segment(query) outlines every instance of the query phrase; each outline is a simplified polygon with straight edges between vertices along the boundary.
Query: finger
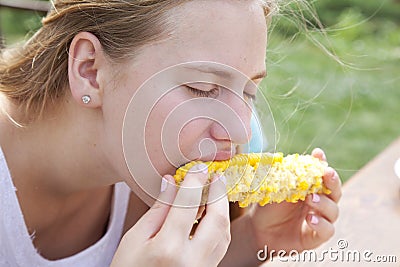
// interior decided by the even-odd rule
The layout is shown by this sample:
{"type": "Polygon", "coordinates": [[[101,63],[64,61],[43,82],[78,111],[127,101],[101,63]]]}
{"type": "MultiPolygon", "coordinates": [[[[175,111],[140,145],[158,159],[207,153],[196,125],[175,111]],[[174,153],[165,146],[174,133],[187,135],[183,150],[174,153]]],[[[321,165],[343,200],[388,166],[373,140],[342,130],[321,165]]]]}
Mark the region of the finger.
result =
{"type": "Polygon", "coordinates": [[[326,162],[327,160],[326,156],[323,150],[319,148],[315,148],[312,152],[311,155],[321,160],[326,162]]]}
{"type": "Polygon", "coordinates": [[[308,214],[306,218],[307,225],[312,229],[306,237],[306,238],[310,240],[306,240],[311,244],[318,245],[326,241],[331,238],[334,234],[335,230],[334,231],[334,226],[324,218],[319,216],[315,214],[308,214]]]}
{"type": "Polygon", "coordinates": [[[325,171],[325,173],[323,177],[323,181],[326,187],[331,190],[331,194],[328,195],[333,201],[338,202],[342,196],[341,185],[342,184],[340,178],[338,174],[333,168],[329,167],[327,167],[325,171]]]}
{"type": "Polygon", "coordinates": [[[204,216],[197,229],[192,240],[199,249],[206,247],[208,247],[210,253],[216,249],[223,256],[227,249],[231,239],[230,232],[229,207],[226,190],[226,179],[223,175],[215,178],[213,182],[210,186],[209,192],[208,203],[206,209],[206,215],[204,216]]]}
{"type": "Polygon", "coordinates": [[[164,225],[163,225],[161,230],[170,236],[175,236],[177,239],[182,238],[188,238],[196,218],[197,213],[201,202],[203,188],[208,178],[208,169],[206,164],[197,164],[189,170],[177,193],[176,197],[168,214],[164,225]]]}
{"type": "Polygon", "coordinates": [[[174,178],[169,175],[165,175],[162,179],[160,194],[156,201],[153,205],[140,219],[129,231],[131,232],[135,232],[135,236],[141,237],[145,239],[153,238],[152,237],[157,234],[164,222],[171,207],[172,206],[168,203],[172,203],[175,198],[177,190],[175,184],[174,178]]]}
{"type": "Polygon", "coordinates": [[[312,211],[322,217],[323,217],[332,223],[336,221],[338,217],[339,213],[339,209],[336,203],[331,199],[325,195],[313,194],[311,194],[307,199],[307,203],[310,207],[312,211]]]}

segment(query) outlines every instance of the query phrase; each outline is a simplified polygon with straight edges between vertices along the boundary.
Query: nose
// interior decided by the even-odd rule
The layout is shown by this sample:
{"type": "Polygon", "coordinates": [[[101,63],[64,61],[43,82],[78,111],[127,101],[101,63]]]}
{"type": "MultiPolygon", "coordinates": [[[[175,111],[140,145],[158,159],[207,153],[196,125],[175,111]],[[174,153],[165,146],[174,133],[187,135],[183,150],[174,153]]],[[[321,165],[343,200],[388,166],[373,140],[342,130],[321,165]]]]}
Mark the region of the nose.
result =
{"type": "Polygon", "coordinates": [[[251,104],[238,94],[227,89],[223,89],[224,93],[221,93],[220,101],[229,107],[229,114],[222,114],[223,120],[219,121],[214,121],[211,126],[211,136],[217,140],[226,141],[239,145],[240,144],[245,144],[249,143],[252,134],[251,127],[251,122],[252,108],[251,104]]]}

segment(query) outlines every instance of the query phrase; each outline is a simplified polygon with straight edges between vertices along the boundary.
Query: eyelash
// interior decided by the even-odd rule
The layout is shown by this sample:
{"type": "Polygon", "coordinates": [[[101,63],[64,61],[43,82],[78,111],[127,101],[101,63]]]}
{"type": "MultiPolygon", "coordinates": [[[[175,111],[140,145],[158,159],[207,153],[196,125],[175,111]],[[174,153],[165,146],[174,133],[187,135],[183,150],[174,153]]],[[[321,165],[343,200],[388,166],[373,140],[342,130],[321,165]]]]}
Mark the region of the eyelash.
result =
{"type": "Polygon", "coordinates": [[[185,86],[190,92],[199,97],[217,97],[219,94],[219,87],[211,89],[210,91],[205,91],[201,90],[185,85],[185,86]]]}
{"type": "MultiPolygon", "coordinates": [[[[190,92],[199,97],[217,97],[219,94],[219,87],[211,89],[210,91],[205,91],[194,88],[187,85],[184,86],[190,91],[190,92]]],[[[257,96],[249,94],[245,92],[244,91],[244,96],[245,98],[249,98],[252,102],[253,101],[257,98],[255,97],[257,96]]]]}

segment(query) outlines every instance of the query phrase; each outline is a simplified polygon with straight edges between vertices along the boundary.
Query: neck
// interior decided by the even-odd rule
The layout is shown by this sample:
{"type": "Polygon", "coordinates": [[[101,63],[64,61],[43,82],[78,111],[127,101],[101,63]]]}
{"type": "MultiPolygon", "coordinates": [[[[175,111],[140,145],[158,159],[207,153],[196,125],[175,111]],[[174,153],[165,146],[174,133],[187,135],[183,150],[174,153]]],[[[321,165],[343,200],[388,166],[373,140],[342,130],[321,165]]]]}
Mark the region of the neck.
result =
{"type": "Polygon", "coordinates": [[[60,258],[71,255],[89,246],[101,238],[107,225],[111,207],[112,185],[117,181],[116,174],[103,156],[100,137],[95,127],[96,113],[90,114],[90,110],[80,110],[76,107],[70,108],[66,107],[51,117],[43,118],[23,127],[19,127],[10,121],[10,117],[18,119],[18,115],[9,103],[2,102],[3,112],[0,112],[0,144],[6,159],[15,187],[21,209],[30,234],[35,233],[34,245],[48,258],[53,259],[60,258]],[[63,244],[57,247],[53,244],[63,244]],[[10,115],[5,115],[4,110],[10,115]]]}
{"type": "MultiPolygon", "coordinates": [[[[102,155],[101,140],[94,122],[96,113],[88,115],[86,111],[78,115],[79,109],[71,108],[66,107],[52,116],[48,116],[23,127],[19,127],[11,122],[8,116],[2,115],[0,122],[0,144],[6,157],[12,177],[15,183],[25,187],[36,188],[40,191],[51,192],[56,196],[65,196],[109,185],[117,182],[115,173],[102,155]]],[[[8,114],[14,118],[19,116],[8,109],[8,114]]]]}

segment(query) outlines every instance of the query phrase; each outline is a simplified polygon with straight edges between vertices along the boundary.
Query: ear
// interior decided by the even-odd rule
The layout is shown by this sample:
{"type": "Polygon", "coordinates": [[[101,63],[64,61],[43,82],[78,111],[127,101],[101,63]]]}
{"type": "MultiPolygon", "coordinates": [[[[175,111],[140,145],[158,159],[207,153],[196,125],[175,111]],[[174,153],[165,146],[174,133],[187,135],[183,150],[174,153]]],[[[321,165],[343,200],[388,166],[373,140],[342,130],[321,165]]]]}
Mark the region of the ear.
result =
{"type": "Polygon", "coordinates": [[[83,106],[91,108],[97,108],[102,106],[102,97],[103,93],[98,82],[98,69],[103,63],[105,59],[101,45],[97,37],[91,33],[85,32],[81,32],[76,35],[72,41],[69,49],[68,70],[69,84],[73,99],[78,103],[83,106]],[[88,95],[90,99],[89,103],[84,103],[83,98],[87,98],[88,95]]]}

